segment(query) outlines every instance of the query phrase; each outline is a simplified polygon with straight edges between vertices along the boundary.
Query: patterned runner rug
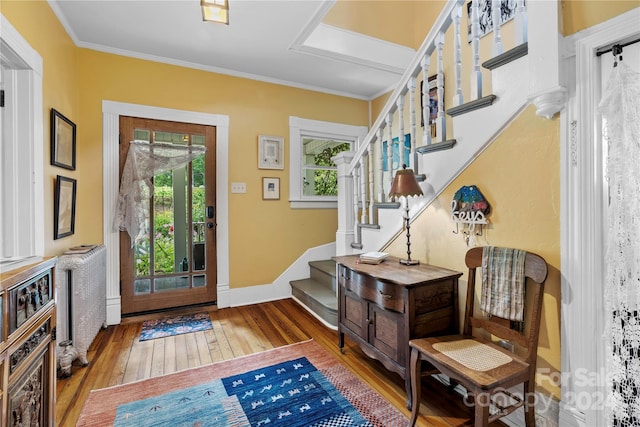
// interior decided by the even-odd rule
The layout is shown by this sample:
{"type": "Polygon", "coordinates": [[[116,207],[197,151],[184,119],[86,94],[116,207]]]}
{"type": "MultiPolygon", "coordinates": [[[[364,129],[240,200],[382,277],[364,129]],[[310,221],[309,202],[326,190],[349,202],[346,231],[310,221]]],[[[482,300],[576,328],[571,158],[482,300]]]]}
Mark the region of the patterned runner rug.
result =
{"type": "Polygon", "coordinates": [[[333,356],[312,340],[205,366],[128,384],[92,391],[84,405],[77,426],[201,426],[266,426],[336,426],[389,427],[406,425],[407,419],[400,411],[355,376],[333,356]]]}
{"type": "Polygon", "coordinates": [[[204,312],[195,314],[181,315],[145,321],[143,323],[139,341],[144,341],[159,338],[188,333],[212,329],[212,324],[208,313],[204,312]]]}

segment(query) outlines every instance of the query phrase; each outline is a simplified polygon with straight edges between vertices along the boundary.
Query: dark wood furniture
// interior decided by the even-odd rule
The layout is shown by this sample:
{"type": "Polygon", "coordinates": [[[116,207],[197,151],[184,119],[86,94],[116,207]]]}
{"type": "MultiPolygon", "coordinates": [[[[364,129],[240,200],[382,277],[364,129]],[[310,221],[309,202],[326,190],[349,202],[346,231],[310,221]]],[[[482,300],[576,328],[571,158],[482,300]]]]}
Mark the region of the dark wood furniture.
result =
{"type": "MultiPolygon", "coordinates": [[[[535,427],[535,376],[538,340],[544,285],[547,274],[547,265],[544,259],[532,253],[526,253],[524,260],[524,275],[531,280],[526,280],[525,317],[526,328],[524,334],[513,328],[512,321],[494,315],[488,318],[480,311],[474,317],[475,287],[476,268],[482,267],[483,247],[478,247],[469,250],[466,255],[466,264],[469,268],[469,275],[463,335],[424,338],[410,341],[411,350],[411,365],[410,374],[414,401],[420,401],[421,361],[425,361],[452,380],[463,385],[473,398],[475,410],[475,427],[485,427],[490,423],[512,412],[520,406],[525,406],[525,419],[527,427],[535,427]],[[520,346],[523,354],[512,353],[486,339],[487,333],[493,336],[520,346]],[[524,396],[512,393],[508,394],[509,398],[505,398],[505,391],[519,384],[524,384],[524,396]],[[472,353],[472,357],[460,357],[460,350],[456,353],[448,352],[446,347],[464,348],[472,353]],[[500,410],[490,416],[489,409],[491,403],[500,410]],[[496,396],[503,398],[496,402],[496,396]]],[[[419,405],[415,405],[412,411],[410,426],[414,426],[418,415],[419,405]]]]}
{"type": "Polygon", "coordinates": [[[56,379],[55,338],[55,273],[56,257],[0,274],[0,354],[0,425],[11,426],[55,426],[55,383],[56,379]]]}
{"type": "Polygon", "coordinates": [[[409,340],[433,335],[458,333],[457,295],[459,272],[426,264],[410,266],[401,265],[396,257],[390,257],[380,264],[375,265],[359,263],[357,255],[335,257],[338,275],[339,347],[343,350],[345,334],[360,346],[365,354],[380,361],[389,370],[397,373],[404,379],[407,393],[407,408],[411,407],[411,387],[409,374],[410,358],[409,340]]]}

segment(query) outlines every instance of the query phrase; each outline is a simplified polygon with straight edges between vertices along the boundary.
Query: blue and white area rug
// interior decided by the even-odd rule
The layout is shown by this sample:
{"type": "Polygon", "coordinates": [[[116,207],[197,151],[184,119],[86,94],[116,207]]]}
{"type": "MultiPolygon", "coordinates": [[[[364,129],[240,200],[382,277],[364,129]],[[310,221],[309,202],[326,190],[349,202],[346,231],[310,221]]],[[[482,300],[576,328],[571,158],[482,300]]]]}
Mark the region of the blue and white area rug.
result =
{"type": "Polygon", "coordinates": [[[204,312],[202,313],[173,316],[152,320],[148,320],[143,323],[139,341],[144,341],[159,338],[200,331],[212,329],[212,325],[210,317],[208,313],[204,312]]]}
{"type": "Polygon", "coordinates": [[[79,417],[77,427],[113,425],[117,427],[168,427],[219,426],[242,427],[302,426],[351,427],[385,427],[406,426],[408,421],[401,411],[360,380],[333,355],[312,340],[175,373],[91,392],[79,417]]]}
{"type": "Polygon", "coordinates": [[[284,426],[291,427],[314,426],[372,426],[305,357],[304,357],[228,377],[160,396],[125,404],[118,407],[114,426],[120,427],[173,426],[263,426],[284,426]]]}

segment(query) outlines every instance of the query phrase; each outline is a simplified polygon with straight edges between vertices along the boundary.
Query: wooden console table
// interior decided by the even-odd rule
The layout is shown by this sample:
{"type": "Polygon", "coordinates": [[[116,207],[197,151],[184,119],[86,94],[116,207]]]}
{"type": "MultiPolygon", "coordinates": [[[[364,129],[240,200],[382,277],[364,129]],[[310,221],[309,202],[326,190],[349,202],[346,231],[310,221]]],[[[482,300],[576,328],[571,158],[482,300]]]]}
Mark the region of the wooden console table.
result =
{"type": "Polygon", "coordinates": [[[458,322],[458,279],[463,273],[426,264],[411,266],[402,265],[397,258],[390,257],[380,264],[375,265],[358,263],[358,255],[334,257],[338,269],[339,347],[343,350],[345,334],[359,345],[365,354],[380,361],[388,370],[398,373],[405,381],[407,396],[407,407],[411,409],[411,393],[409,373],[410,355],[409,340],[429,336],[459,333],[458,322]]]}

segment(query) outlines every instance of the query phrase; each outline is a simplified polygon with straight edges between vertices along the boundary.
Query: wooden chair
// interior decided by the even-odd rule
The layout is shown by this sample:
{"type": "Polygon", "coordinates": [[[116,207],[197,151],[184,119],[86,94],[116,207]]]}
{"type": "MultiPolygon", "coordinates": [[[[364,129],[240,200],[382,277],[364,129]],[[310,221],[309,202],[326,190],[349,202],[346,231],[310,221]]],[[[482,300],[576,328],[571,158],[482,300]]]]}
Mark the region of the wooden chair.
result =
{"type": "Polygon", "coordinates": [[[519,332],[511,327],[511,321],[495,316],[487,317],[481,311],[474,317],[475,287],[476,268],[482,267],[483,247],[469,249],[465,259],[469,272],[468,287],[463,331],[463,335],[424,338],[410,340],[411,354],[410,377],[413,403],[410,427],[414,426],[419,412],[422,365],[421,361],[426,361],[436,370],[449,377],[453,385],[459,383],[465,387],[475,409],[475,427],[485,426],[524,405],[526,426],[535,427],[534,391],[538,340],[544,283],[547,275],[547,265],[544,259],[532,253],[526,253],[524,266],[526,279],[525,332],[519,332]],[[520,355],[510,352],[492,341],[489,335],[520,345],[520,355]],[[519,384],[525,385],[522,397],[507,390],[519,384]],[[509,402],[497,402],[495,397],[501,397],[509,402]],[[490,415],[490,406],[498,410],[490,415]]]}

